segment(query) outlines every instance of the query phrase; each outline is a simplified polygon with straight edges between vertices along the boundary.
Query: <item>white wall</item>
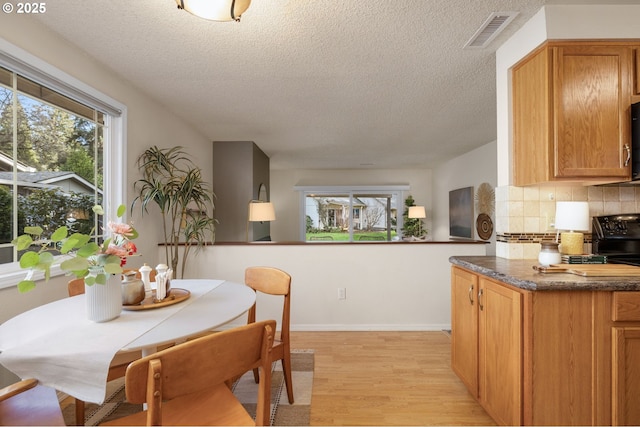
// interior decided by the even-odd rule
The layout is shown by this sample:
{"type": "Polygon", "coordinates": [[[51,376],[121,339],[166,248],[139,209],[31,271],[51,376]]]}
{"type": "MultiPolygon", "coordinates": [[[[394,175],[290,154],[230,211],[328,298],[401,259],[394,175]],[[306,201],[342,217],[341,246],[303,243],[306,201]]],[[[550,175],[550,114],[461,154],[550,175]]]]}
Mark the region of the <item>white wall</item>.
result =
{"type": "MultiPolygon", "coordinates": [[[[244,282],[244,270],[249,266],[267,265],[285,270],[292,276],[292,330],[437,330],[450,328],[450,264],[448,260],[451,255],[485,255],[485,245],[460,243],[386,243],[350,244],[346,243],[279,245],[264,243],[210,246],[199,253],[190,263],[189,271],[192,277],[221,278],[240,283],[244,282]],[[338,288],[346,288],[347,300],[338,300],[338,288]]],[[[270,299],[259,299],[259,317],[279,319],[281,308],[270,299]]],[[[244,317],[235,323],[242,323],[244,317]]]]}
{"type": "MultiPolygon", "coordinates": [[[[474,186],[474,195],[480,184],[487,182],[495,189],[497,181],[497,143],[493,141],[443,164],[434,170],[433,195],[433,238],[437,241],[449,240],[449,191],[470,186],[474,186]]],[[[495,232],[494,232],[487,247],[487,255],[495,255],[495,232]]],[[[474,218],[479,214],[475,211],[474,218]]],[[[475,238],[480,239],[475,232],[475,238]]],[[[495,214],[491,217],[495,221],[495,214]]]]}
{"type": "Polygon", "coordinates": [[[271,223],[271,232],[272,240],[281,242],[286,241],[300,241],[300,222],[301,218],[300,207],[300,192],[293,189],[295,185],[306,186],[384,185],[405,184],[410,185],[410,190],[404,193],[402,203],[409,194],[413,195],[416,205],[424,205],[427,211],[426,228],[431,231],[431,212],[433,204],[431,191],[432,185],[432,171],[428,169],[417,169],[381,170],[271,170],[270,174],[271,200],[274,204],[276,211],[276,221],[271,223]]]}
{"type": "MultiPolygon", "coordinates": [[[[127,106],[128,110],[127,137],[127,153],[128,197],[123,202],[129,207],[134,197],[132,183],[140,177],[136,165],[136,159],[143,150],[153,145],[157,145],[161,147],[184,146],[203,170],[204,178],[211,183],[211,170],[212,144],[200,134],[194,131],[188,123],[168,112],[150,97],[128,83],[105,65],[93,60],[25,14],[18,19],[4,19],[0,27],[0,37],[127,106]]],[[[28,294],[18,294],[15,287],[0,290],[0,322],[12,317],[19,313],[52,300],[67,296],[66,285],[68,277],[60,276],[47,283],[39,283],[36,290],[28,294]]],[[[145,216],[142,221],[139,209],[129,216],[142,236],[135,242],[142,256],[131,259],[130,266],[135,267],[147,262],[151,265],[156,265],[158,258],[157,243],[163,240],[158,215],[145,216]]]]}

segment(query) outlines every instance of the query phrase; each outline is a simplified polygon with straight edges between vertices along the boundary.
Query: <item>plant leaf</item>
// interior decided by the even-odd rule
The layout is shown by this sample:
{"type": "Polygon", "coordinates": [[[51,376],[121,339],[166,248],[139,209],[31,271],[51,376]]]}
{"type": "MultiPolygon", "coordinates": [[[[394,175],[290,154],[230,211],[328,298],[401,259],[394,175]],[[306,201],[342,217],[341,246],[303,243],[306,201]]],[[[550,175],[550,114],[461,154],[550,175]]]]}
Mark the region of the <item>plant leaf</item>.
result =
{"type": "Polygon", "coordinates": [[[95,283],[95,277],[90,275],[89,275],[84,278],[85,282],[85,284],[89,286],[93,286],[95,283]]]}
{"type": "Polygon", "coordinates": [[[64,261],[60,264],[60,268],[65,271],[79,271],[88,269],[89,265],[87,259],[79,257],[74,257],[64,261]]]}
{"type": "Polygon", "coordinates": [[[118,274],[122,273],[123,270],[119,263],[115,264],[116,263],[108,263],[104,265],[104,269],[106,273],[113,274],[118,274]]]}
{"type": "Polygon", "coordinates": [[[102,206],[98,205],[94,205],[92,209],[94,213],[95,213],[98,215],[104,215],[104,210],[102,206]]]}
{"type": "Polygon", "coordinates": [[[68,231],[67,227],[65,226],[61,226],[63,227],[60,227],[53,233],[51,237],[51,241],[56,242],[57,242],[61,241],[67,237],[68,231]]]}
{"type": "Polygon", "coordinates": [[[107,281],[107,275],[103,273],[100,273],[96,276],[95,281],[96,284],[105,285],[107,281]]]}
{"type": "Polygon", "coordinates": [[[32,245],[33,241],[32,237],[30,235],[26,234],[18,237],[12,241],[12,244],[16,246],[17,250],[20,251],[24,250],[28,248],[32,245]]]}
{"type": "Polygon", "coordinates": [[[113,255],[109,255],[106,257],[105,264],[115,264],[119,266],[121,262],[121,258],[119,256],[113,255]]]}
{"type": "Polygon", "coordinates": [[[40,254],[40,261],[39,259],[40,264],[45,264],[49,265],[53,264],[54,258],[53,254],[49,252],[44,252],[40,254]]]}
{"type": "Polygon", "coordinates": [[[120,204],[117,210],[117,217],[120,218],[123,216],[126,211],[126,207],[124,204],[120,204]]]}
{"type": "Polygon", "coordinates": [[[36,283],[34,281],[28,280],[24,280],[20,282],[19,282],[17,286],[18,289],[20,293],[24,293],[30,291],[36,287],[36,283]]]}
{"type": "Polygon", "coordinates": [[[29,251],[23,254],[20,259],[19,264],[20,262],[20,267],[24,269],[34,267],[39,263],[40,257],[37,252],[29,251]]]}
{"type": "Polygon", "coordinates": [[[25,227],[24,229],[24,233],[26,234],[39,236],[43,233],[43,229],[39,226],[31,226],[29,227],[25,227]]]}
{"type": "Polygon", "coordinates": [[[94,242],[90,242],[78,249],[77,253],[78,257],[81,257],[86,258],[97,253],[100,249],[99,245],[98,245],[94,242]]]}

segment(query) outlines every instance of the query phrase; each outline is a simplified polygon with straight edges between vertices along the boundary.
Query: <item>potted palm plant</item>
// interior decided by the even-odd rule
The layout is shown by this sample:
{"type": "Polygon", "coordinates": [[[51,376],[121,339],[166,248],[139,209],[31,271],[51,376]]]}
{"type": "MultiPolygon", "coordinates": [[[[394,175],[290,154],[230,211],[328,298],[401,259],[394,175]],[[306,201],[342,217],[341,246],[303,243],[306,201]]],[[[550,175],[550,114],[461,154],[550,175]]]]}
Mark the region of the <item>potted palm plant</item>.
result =
{"type": "Polygon", "coordinates": [[[179,277],[183,277],[188,256],[193,247],[199,248],[214,240],[216,220],[208,215],[213,211],[213,200],[215,196],[203,178],[200,170],[180,146],[163,149],[154,146],[147,149],[139,156],[137,163],[143,175],[142,179],[135,181],[134,186],[138,193],[132,204],[140,203],[142,215],[147,214],[149,205],[155,203],[160,210],[163,224],[166,262],[177,275],[179,262],[180,247],[184,246],[182,263],[179,277]]]}

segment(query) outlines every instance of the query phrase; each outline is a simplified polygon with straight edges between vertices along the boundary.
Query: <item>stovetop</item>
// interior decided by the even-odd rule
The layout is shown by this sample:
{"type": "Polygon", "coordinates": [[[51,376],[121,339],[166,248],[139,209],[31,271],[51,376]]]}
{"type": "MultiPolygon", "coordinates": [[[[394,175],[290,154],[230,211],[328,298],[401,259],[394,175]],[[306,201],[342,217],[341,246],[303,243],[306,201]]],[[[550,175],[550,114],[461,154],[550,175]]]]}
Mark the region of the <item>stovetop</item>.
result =
{"type": "Polygon", "coordinates": [[[603,255],[607,255],[608,263],[613,263],[635,265],[640,265],[640,214],[620,214],[618,215],[599,216],[593,218],[592,225],[592,248],[594,254],[603,255]]]}

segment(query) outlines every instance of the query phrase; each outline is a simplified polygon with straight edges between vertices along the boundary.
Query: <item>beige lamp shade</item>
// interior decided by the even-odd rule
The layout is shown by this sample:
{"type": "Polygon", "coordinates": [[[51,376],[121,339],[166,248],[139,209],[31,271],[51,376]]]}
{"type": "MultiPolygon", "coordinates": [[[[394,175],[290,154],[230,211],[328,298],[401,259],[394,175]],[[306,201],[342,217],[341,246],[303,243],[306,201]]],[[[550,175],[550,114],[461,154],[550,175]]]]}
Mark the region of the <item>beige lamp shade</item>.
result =
{"type": "Polygon", "coordinates": [[[251,202],[249,205],[249,211],[248,220],[252,222],[261,221],[273,221],[276,219],[275,215],[275,211],[273,203],[269,202],[251,202]]]}
{"type": "Polygon", "coordinates": [[[423,206],[410,206],[408,212],[408,218],[426,218],[426,214],[425,207],[423,206]]]}
{"type": "Polygon", "coordinates": [[[590,224],[589,207],[588,202],[567,202],[557,202],[556,207],[555,228],[560,232],[560,253],[570,255],[578,255],[584,253],[584,236],[582,232],[590,230],[590,224]]]}
{"type": "Polygon", "coordinates": [[[220,21],[239,21],[241,16],[250,6],[251,0],[176,0],[179,9],[183,9],[188,12],[199,17],[209,20],[220,21]]]}

